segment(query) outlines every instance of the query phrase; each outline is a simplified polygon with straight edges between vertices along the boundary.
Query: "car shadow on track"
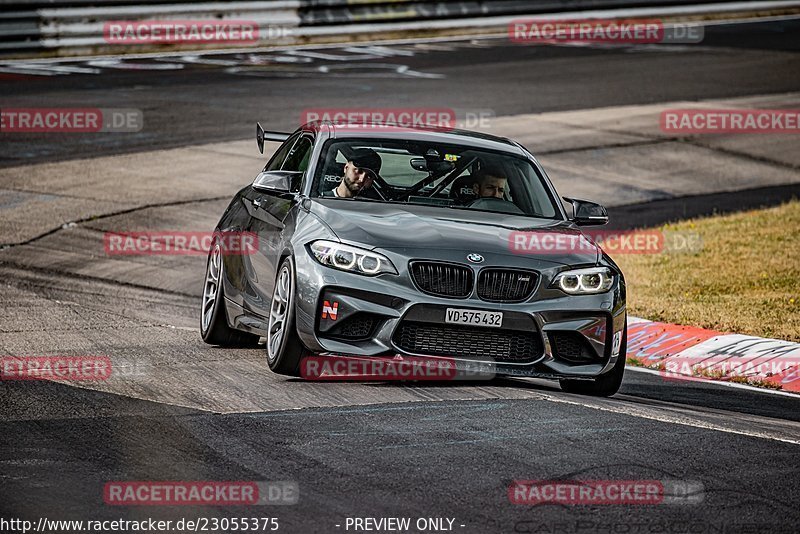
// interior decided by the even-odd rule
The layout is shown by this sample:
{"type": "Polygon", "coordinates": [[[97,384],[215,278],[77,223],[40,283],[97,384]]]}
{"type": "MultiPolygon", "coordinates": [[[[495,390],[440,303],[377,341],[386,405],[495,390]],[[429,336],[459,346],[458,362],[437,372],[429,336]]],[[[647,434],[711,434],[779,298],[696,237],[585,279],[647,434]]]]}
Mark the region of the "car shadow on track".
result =
{"type": "MultiPolygon", "coordinates": [[[[617,400],[651,406],[661,403],[682,405],[689,408],[721,410],[800,422],[800,396],[794,397],[773,394],[767,391],[733,388],[708,382],[697,382],[668,380],[656,375],[627,371],[620,392],[607,399],[608,403],[617,400]]],[[[554,395],[565,398],[586,399],[592,398],[563,392],[555,380],[509,377],[496,377],[490,380],[452,380],[388,381],[338,380],[330,382],[389,389],[398,388],[413,388],[419,390],[441,390],[468,388],[490,389],[493,394],[503,397],[515,398],[528,393],[554,395]]],[[[294,382],[306,382],[298,378],[288,380],[294,382]]]]}

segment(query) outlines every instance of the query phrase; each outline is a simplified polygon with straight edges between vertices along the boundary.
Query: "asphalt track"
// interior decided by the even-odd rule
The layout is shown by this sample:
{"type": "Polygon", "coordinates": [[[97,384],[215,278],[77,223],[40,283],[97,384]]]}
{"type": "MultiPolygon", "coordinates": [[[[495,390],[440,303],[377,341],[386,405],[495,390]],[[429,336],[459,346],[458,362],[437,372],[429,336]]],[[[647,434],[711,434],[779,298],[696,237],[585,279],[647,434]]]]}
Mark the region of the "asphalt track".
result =
{"type": "MultiPolygon", "coordinates": [[[[343,532],[347,517],[452,517],[457,532],[623,533],[796,532],[800,523],[800,412],[797,398],[709,384],[676,382],[629,370],[620,394],[608,400],[568,396],[546,381],[504,380],[470,384],[330,384],[285,380],[267,372],[262,349],[225,350],[204,345],[196,332],[203,257],[153,257],[110,261],[102,255],[102,231],[156,228],[211,229],[242,177],[213,166],[191,179],[178,178],[195,154],[198,166],[209,166],[209,153],[245,172],[261,160],[242,155],[236,140],[248,136],[256,117],[278,128],[291,128],[305,107],[421,105],[493,110],[505,131],[528,126],[526,114],[565,112],[535,124],[592,118],[586,110],[649,105],[673,101],[770,97],[800,89],[796,22],[710,28],[703,45],[659,48],[511,47],[501,41],[430,46],[411,55],[366,59],[362,63],[403,64],[414,72],[441,75],[372,77],[287,73],[286,63],[250,69],[250,75],[231,74],[218,64],[163,71],[104,69],[95,74],[36,76],[8,73],[0,91],[3,108],[39,105],[144,108],[146,125],[140,134],[48,137],[35,135],[2,139],[3,243],[13,245],[0,252],[0,355],[109,354],[120,373],[105,383],[0,382],[0,517],[63,519],[277,517],[282,532],[343,532]],[[103,484],[122,480],[290,480],[299,483],[300,503],[282,507],[116,507],[103,504],[103,484]],[[506,490],[513,479],[676,480],[702,484],[701,503],[660,505],[524,506],[510,504],[506,490]],[[89,206],[79,216],[58,204],[32,204],[22,225],[16,210],[32,197],[49,195],[89,206]],[[195,185],[198,196],[173,195],[195,185]],[[201,149],[181,148],[211,142],[201,149]]],[[[608,197],[645,199],[639,203],[611,202],[618,226],[642,226],[692,214],[777,203],[797,193],[797,139],[738,142],[719,139],[695,145],[692,140],[668,141],[659,151],[677,150],[694,161],[726,156],[743,168],[736,186],[716,181],[705,166],[693,180],[711,184],[687,196],[631,178],[637,194],[627,197],[627,178],[608,197]]],[[[649,154],[641,139],[618,139],[621,153],[596,142],[610,132],[596,130],[586,143],[568,152],[557,142],[523,132],[544,146],[557,176],[602,163],[601,155],[627,161],[649,154]]],[[[576,188],[593,193],[589,180],[576,188]]]]}

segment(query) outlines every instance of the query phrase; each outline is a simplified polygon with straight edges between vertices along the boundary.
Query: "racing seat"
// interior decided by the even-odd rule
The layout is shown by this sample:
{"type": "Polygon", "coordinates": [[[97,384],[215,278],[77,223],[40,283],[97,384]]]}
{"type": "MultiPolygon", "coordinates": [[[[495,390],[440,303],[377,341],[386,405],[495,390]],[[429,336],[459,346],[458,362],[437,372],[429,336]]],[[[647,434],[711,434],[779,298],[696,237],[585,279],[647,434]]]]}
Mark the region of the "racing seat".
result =
{"type": "Polygon", "coordinates": [[[458,178],[451,184],[449,196],[457,204],[465,205],[472,201],[477,199],[478,195],[473,190],[473,186],[476,180],[470,175],[465,175],[458,178]]]}
{"type": "Polygon", "coordinates": [[[336,187],[340,183],[344,173],[344,168],[345,164],[334,161],[327,165],[319,183],[318,189],[318,193],[321,197],[326,192],[330,191],[336,187]]]}

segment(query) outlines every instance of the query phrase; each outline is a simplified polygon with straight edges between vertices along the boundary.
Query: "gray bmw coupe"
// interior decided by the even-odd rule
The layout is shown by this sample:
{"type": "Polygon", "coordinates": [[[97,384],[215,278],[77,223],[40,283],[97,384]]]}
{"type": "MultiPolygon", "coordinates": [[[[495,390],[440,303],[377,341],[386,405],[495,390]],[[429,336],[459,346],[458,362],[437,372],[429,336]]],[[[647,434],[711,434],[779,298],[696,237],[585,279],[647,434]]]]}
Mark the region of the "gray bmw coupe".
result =
{"type": "Polygon", "coordinates": [[[206,342],[219,345],[253,345],[265,336],[268,364],[275,373],[297,376],[303,356],[317,354],[368,357],[415,357],[446,358],[463,363],[492,360],[497,374],[558,379],[566,392],[609,396],[619,389],[624,372],[626,348],[626,290],[622,271],[579,227],[607,223],[607,211],[596,203],[566,198],[563,204],[542,167],[530,152],[512,140],[471,132],[438,128],[347,125],[315,121],[290,134],[267,133],[257,125],[257,142],[262,153],[264,139],[284,141],[254,181],[238,192],[221,217],[208,259],[202,305],[201,334],[206,342]],[[233,231],[257,235],[252,253],[228,253],[223,237],[233,231]]]}

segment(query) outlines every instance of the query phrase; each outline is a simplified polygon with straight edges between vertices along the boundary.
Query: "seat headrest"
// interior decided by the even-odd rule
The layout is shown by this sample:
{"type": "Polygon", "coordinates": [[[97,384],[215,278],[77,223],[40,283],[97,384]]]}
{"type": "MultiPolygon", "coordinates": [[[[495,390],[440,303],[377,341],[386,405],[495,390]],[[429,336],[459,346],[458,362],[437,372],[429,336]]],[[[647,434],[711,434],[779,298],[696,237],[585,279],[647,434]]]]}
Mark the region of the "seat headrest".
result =
{"type": "Polygon", "coordinates": [[[473,186],[476,180],[470,175],[465,175],[458,178],[451,184],[449,197],[459,202],[465,203],[478,198],[478,195],[473,190],[473,186]]]}
{"type": "Polygon", "coordinates": [[[345,164],[334,161],[326,166],[325,171],[321,178],[318,192],[321,194],[336,187],[341,181],[344,174],[344,168],[345,164]]]}

